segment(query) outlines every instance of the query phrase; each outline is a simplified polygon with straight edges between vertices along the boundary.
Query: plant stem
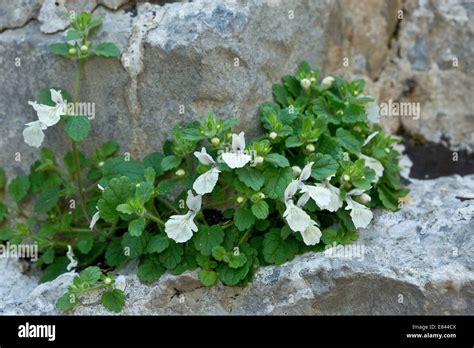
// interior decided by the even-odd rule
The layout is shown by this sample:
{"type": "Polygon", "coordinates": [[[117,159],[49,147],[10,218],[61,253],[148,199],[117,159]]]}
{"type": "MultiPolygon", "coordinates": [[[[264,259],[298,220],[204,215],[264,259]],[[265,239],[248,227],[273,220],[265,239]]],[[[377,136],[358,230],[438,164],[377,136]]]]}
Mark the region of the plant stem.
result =
{"type": "Polygon", "coordinates": [[[159,225],[163,227],[165,226],[165,223],[160,219],[152,214],[148,212],[145,212],[145,217],[146,217],[154,221],[159,225]]]}
{"type": "Polygon", "coordinates": [[[247,240],[249,236],[251,231],[252,231],[252,227],[250,227],[245,233],[239,241],[238,245],[240,245],[246,241],[247,241],[247,240]]]}
{"type": "MultiPolygon", "coordinates": [[[[90,224],[91,221],[88,215],[85,203],[85,199],[82,182],[80,165],[77,147],[76,141],[72,140],[71,143],[71,151],[73,159],[75,170],[75,177],[76,183],[79,191],[81,210],[82,208],[83,215],[90,224]]],[[[78,101],[79,97],[80,87],[81,74],[84,67],[84,60],[80,58],[78,67],[76,73],[76,77],[74,86],[73,101],[74,106],[78,101]]]]}
{"type": "Polygon", "coordinates": [[[158,199],[158,201],[162,203],[172,210],[173,211],[178,214],[180,213],[169,201],[164,198],[157,196],[156,195],[156,199],[158,199]]]}

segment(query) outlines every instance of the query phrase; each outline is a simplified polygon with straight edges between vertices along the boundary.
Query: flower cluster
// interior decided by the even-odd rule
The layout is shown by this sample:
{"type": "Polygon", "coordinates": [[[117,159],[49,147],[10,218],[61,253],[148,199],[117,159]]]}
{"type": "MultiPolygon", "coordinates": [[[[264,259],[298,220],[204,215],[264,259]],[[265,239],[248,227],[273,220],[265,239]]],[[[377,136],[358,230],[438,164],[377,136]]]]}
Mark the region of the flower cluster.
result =
{"type": "MultiPolygon", "coordinates": [[[[62,166],[51,150],[43,147],[38,161],[33,164],[29,174],[19,176],[10,181],[7,188],[12,200],[20,206],[29,197],[34,199],[34,216],[21,215],[15,225],[0,228],[0,240],[20,243],[24,240],[38,243],[41,255],[38,262],[45,270],[41,281],[47,281],[75,268],[81,273],[56,305],[63,310],[72,309],[87,289],[103,289],[102,302],[111,311],[120,311],[124,304],[123,288],[115,286],[115,281],[96,266],[101,259],[108,269],[118,269],[131,260],[138,260],[137,274],[141,281],[148,283],[158,280],[166,271],[176,274],[199,268],[199,280],[208,287],[219,281],[228,286],[244,286],[251,281],[259,267],[272,264],[280,265],[303,253],[323,251],[326,246],[349,243],[357,238],[358,229],[367,227],[373,218],[372,210],[378,206],[397,211],[400,198],[409,192],[400,183],[398,162],[400,154],[395,149],[397,139],[385,133],[377,123],[378,111],[373,98],[363,95],[364,80],[347,81],[331,75],[320,80],[319,71],[303,61],[294,75],[288,75],[272,88],[274,101],[261,105],[259,116],[264,133],[249,140],[243,132],[233,131],[239,122],[234,118],[220,119],[210,112],[200,121],[174,127],[171,139],[163,143],[163,152],[153,152],[139,161],[118,154],[118,145],[108,140],[92,154],[80,152],[77,145],[89,135],[91,125],[87,117],[67,115],[65,91],[53,87],[41,92],[37,102],[30,102],[39,119],[28,124],[23,133],[27,145],[39,147],[44,139],[44,130],[64,119],[64,130],[71,139],[71,151],[66,154],[62,166]]],[[[118,55],[116,47],[106,43],[95,46],[88,39],[89,33],[101,20],[81,13],[68,34],[68,42],[50,47],[50,51],[80,64],[92,54],[110,57],[118,55]]],[[[0,201],[0,224],[10,210],[0,201]]],[[[0,188],[4,187],[0,170],[0,188]]],[[[78,100],[77,90],[71,100],[78,100]]]]}

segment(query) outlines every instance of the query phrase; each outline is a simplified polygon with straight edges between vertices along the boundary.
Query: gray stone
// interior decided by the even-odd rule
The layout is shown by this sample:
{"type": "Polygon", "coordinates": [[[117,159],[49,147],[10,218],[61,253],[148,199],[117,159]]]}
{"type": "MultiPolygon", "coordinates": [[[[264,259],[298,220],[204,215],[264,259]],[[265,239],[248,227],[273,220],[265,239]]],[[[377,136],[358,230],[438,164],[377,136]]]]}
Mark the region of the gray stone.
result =
{"type": "MultiPolygon", "coordinates": [[[[237,314],[252,315],[352,314],[421,315],[430,314],[449,315],[474,315],[474,261],[471,254],[474,247],[474,238],[472,232],[474,228],[474,202],[470,200],[461,200],[455,197],[474,192],[474,175],[464,177],[454,176],[425,181],[412,179],[410,197],[399,212],[378,210],[370,227],[360,230],[360,239],[344,249],[340,247],[328,249],[325,253],[311,253],[300,256],[281,266],[266,267],[259,270],[254,281],[246,288],[227,287],[220,285],[210,288],[202,287],[195,272],[189,272],[179,276],[165,275],[158,281],[150,285],[141,284],[135,274],[136,264],[131,264],[119,272],[123,277],[127,302],[123,314],[151,315],[156,314],[237,314]]],[[[69,273],[54,281],[33,287],[34,278],[23,276],[20,269],[11,266],[0,274],[0,313],[29,314],[56,314],[52,304],[66,289],[74,274],[69,273]],[[16,294],[5,297],[5,293],[16,294]]],[[[83,304],[71,313],[78,315],[110,315],[99,303],[99,293],[95,293],[83,299],[83,304]]]]}
{"type": "Polygon", "coordinates": [[[23,26],[29,21],[35,17],[40,9],[43,0],[19,0],[15,1],[7,0],[0,0],[0,33],[5,30],[18,28],[23,26]]]}
{"type": "MultiPolygon", "coordinates": [[[[93,59],[86,64],[86,77],[82,84],[81,101],[96,103],[96,116],[91,137],[80,146],[89,153],[102,141],[114,139],[134,158],[140,158],[149,152],[159,150],[174,125],[202,118],[206,112],[213,111],[221,118],[236,116],[240,119],[239,127],[251,135],[259,133],[257,110],[261,103],[271,99],[271,85],[279,81],[280,77],[293,71],[301,60],[307,60],[321,68],[323,76],[337,73],[349,78],[367,78],[367,93],[375,96],[379,102],[394,100],[421,103],[421,119],[415,120],[411,117],[382,117],[382,125],[389,131],[396,131],[402,124],[409,132],[420,133],[433,142],[445,137],[450,148],[471,150],[474,143],[474,126],[470,94],[473,88],[472,67],[469,59],[474,53],[472,7],[454,0],[444,3],[416,1],[402,4],[401,0],[386,2],[372,0],[356,1],[303,0],[296,2],[247,0],[243,1],[204,0],[189,2],[158,2],[165,5],[141,3],[127,5],[124,1],[108,1],[44,0],[40,14],[25,11],[24,26],[0,33],[0,74],[3,78],[0,87],[0,104],[8,106],[0,109],[0,119],[9,121],[0,131],[1,159],[9,174],[25,171],[38,155],[39,151],[24,144],[21,133],[26,123],[35,119],[34,112],[27,102],[35,99],[37,91],[44,87],[57,86],[72,90],[75,64],[47,53],[47,44],[64,40],[67,21],[63,15],[64,11],[94,10],[94,14],[104,16],[104,26],[96,40],[116,42],[124,54],[118,59],[93,59]],[[414,57],[424,70],[415,70],[410,62],[414,57]],[[22,154],[22,162],[13,161],[16,151],[22,154]],[[397,19],[401,8],[406,8],[402,20],[397,19]],[[458,58],[459,67],[452,67],[452,58],[458,58]],[[349,66],[342,65],[344,57],[349,59],[349,66]],[[417,38],[423,38],[425,44],[417,44],[417,38]]],[[[70,144],[59,126],[47,130],[45,144],[64,154],[70,144]]],[[[10,26],[4,16],[0,16],[0,27],[10,26]]]]}

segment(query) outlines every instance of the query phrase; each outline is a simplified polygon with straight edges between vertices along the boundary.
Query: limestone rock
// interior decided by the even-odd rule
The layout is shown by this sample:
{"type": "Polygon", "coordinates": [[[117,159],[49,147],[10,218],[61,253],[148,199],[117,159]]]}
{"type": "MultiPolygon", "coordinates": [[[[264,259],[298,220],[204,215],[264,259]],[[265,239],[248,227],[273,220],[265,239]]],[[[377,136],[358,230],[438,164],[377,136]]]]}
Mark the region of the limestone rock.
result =
{"type": "MultiPolygon", "coordinates": [[[[149,285],[142,285],[135,274],[136,264],[131,264],[121,271],[121,286],[125,286],[127,301],[123,314],[151,315],[158,314],[226,314],[255,315],[320,315],[327,314],[334,315],[349,314],[360,315],[379,314],[394,315],[455,314],[474,315],[474,261],[471,254],[474,247],[474,202],[470,200],[461,200],[455,197],[474,190],[474,175],[463,177],[455,176],[423,181],[412,179],[410,198],[398,213],[378,210],[370,227],[361,230],[359,240],[348,246],[328,249],[325,253],[313,253],[302,255],[283,265],[261,268],[252,283],[246,288],[227,287],[220,285],[210,288],[202,287],[195,272],[189,272],[180,276],[164,275],[159,281],[149,285]]],[[[64,275],[60,278],[33,288],[31,279],[18,274],[19,270],[11,267],[0,273],[0,295],[10,291],[18,296],[0,296],[0,313],[37,314],[55,314],[52,304],[65,290],[73,274],[64,275]],[[11,279],[20,279],[25,283],[24,288],[19,280],[11,284],[11,279]]],[[[98,294],[92,294],[71,314],[103,315],[110,314],[98,302],[98,294]]]]}
{"type": "Polygon", "coordinates": [[[41,5],[44,0],[20,0],[16,1],[6,0],[0,0],[0,33],[5,30],[18,28],[24,26],[27,22],[35,17],[40,9],[41,5]]]}

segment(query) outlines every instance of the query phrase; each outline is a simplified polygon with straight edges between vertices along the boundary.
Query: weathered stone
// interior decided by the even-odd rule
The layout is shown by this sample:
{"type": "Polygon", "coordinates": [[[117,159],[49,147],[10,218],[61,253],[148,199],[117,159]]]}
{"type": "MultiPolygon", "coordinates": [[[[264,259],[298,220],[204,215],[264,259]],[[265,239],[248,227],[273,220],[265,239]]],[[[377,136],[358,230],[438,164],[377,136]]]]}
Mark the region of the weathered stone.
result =
{"type": "MultiPolygon", "coordinates": [[[[345,258],[342,250],[333,248],[323,253],[311,253],[300,256],[281,266],[267,267],[260,269],[254,281],[246,288],[227,287],[220,285],[210,288],[202,287],[193,271],[180,276],[164,275],[159,281],[149,285],[141,284],[135,274],[136,264],[129,265],[119,273],[123,275],[126,287],[127,304],[122,314],[150,315],[155,314],[255,314],[259,315],[344,314],[365,315],[369,314],[408,315],[439,314],[474,314],[474,261],[471,254],[474,247],[474,204],[472,200],[461,200],[455,197],[474,192],[474,175],[464,177],[456,176],[424,181],[412,180],[410,198],[399,212],[376,211],[374,220],[369,227],[360,231],[360,239],[345,249],[345,258]]],[[[32,279],[22,275],[20,270],[10,265],[0,275],[0,313],[31,314],[54,314],[55,310],[52,304],[66,289],[74,274],[67,274],[56,280],[32,288],[32,279]],[[16,296],[1,296],[6,293],[16,296]]],[[[84,299],[84,303],[71,314],[103,315],[110,314],[98,302],[99,293],[95,293],[84,299]]],[[[0,268],[4,268],[4,262],[0,257],[0,268]]]]}
{"type": "Polygon", "coordinates": [[[42,4],[43,0],[20,0],[16,1],[2,0],[0,3],[0,33],[5,30],[18,28],[23,26],[30,20],[34,18],[37,14],[42,4]]]}
{"type": "MultiPolygon", "coordinates": [[[[64,40],[67,19],[61,15],[66,10],[94,9],[94,13],[104,16],[104,26],[97,40],[117,42],[123,53],[120,59],[94,59],[86,63],[86,78],[83,82],[81,100],[96,103],[96,117],[91,138],[80,146],[89,152],[101,141],[115,139],[135,158],[159,149],[174,125],[191,120],[201,119],[206,112],[213,111],[220,117],[238,116],[241,128],[251,134],[259,133],[257,108],[263,102],[271,99],[271,85],[279,80],[282,75],[293,72],[299,62],[305,59],[321,68],[323,76],[337,73],[347,77],[367,78],[367,94],[373,94],[380,103],[388,100],[421,103],[421,117],[417,121],[410,117],[382,117],[381,124],[394,133],[402,124],[408,132],[420,133],[433,142],[445,138],[453,149],[464,148],[470,150],[474,143],[474,125],[470,92],[473,88],[472,67],[469,57],[474,54],[472,8],[467,2],[450,1],[443,3],[424,1],[403,3],[399,0],[387,2],[373,1],[300,1],[296,2],[247,0],[242,2],[212,0],[126,4],[122,1],[102,1],[80,2],[69,0],[53,1],[45,0],[37,21],[31,21],[24,27],[0,33],[0,75],[4,77],[0,89],[0,104],[9,106],[0,109],[0,118],[9,122],[0,131],[1,160],[9,173],[25,170],[36,158],[38,151],[24,144],[21,133],[25,123],[34,120],[35,114],[26,102],[35,98],[37,91],[44,87],[57,86],[72,90],[75,64],[47,53],[47,44],[64,40]],[[22,162],[12,161],[17,151],[22,154],[22,162]],[[453,58],[458,58],[458,67],[452,66],[453,58]],[[349,66],[343,66],[344,58],[348,58],[349,66]]],[[[57,126],[46,131],[46,145],[64,152],[68,147],[68,141],[57,126]]]]}

